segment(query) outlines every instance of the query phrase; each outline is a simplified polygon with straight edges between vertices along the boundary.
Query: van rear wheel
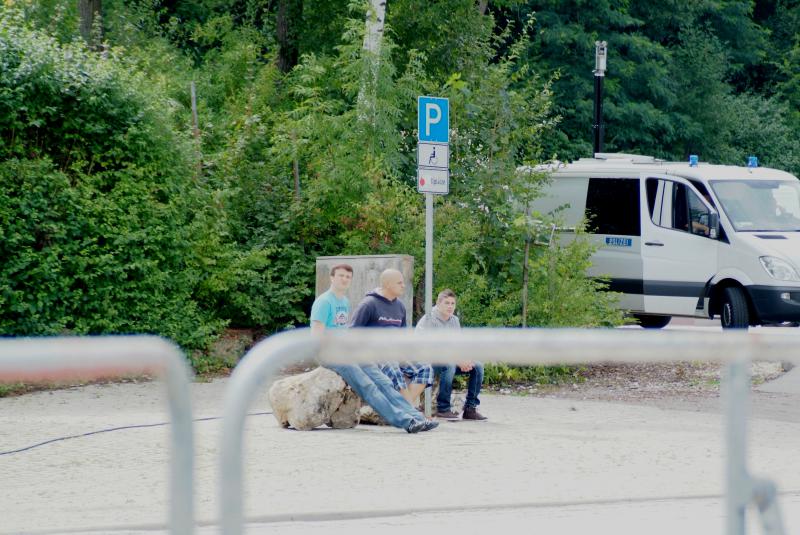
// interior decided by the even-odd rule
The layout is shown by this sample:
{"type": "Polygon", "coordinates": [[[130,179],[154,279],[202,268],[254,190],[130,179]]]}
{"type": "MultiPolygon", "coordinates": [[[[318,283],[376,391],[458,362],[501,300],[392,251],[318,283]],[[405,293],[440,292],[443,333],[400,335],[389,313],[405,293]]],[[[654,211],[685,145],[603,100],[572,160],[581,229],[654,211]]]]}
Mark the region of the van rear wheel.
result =
{"type": "Polygon", "coordinates": [[[642,315],[638,314],[634,316],[638,321],[642,328],[653,329],[660,329],[664,327],[669,324],[671,320],[671,316],[642,315]]]}
{"type": "Polygon", "coordinates": [[[746,329],[749,325],[749,312],[747,303],[747,299],[742,289],[738,287],[728,287],[723,290],[721,309],[721,324],[723,329],[746,329]]]}

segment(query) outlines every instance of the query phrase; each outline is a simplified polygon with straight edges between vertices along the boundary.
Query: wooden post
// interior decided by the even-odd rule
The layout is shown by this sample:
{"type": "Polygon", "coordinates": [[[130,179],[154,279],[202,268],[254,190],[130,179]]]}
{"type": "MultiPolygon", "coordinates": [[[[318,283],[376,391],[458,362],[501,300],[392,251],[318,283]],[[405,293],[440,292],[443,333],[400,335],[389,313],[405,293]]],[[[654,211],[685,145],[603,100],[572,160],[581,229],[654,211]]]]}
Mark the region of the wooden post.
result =
{"type": "Polygon", "coordinates": [[[196,86],[194,81],[191,81],[190,85],[192,118],[193,130],[192,130],[195,141],[196,160],[196,178],[200,178],[202,171],[202,161],[201,142],[196,97],[196,86]]]}
{"type": "Polygon", "coordinates": [[[530,230],[528,226],[528,221],[530,214],[529,204],[526,208],[525,219],[526,233],[524,253],[523,274],[522,301],[522,326],[524,329],[527,325],[528,297],[529,263],[529,254],[531,242],[530,230]]]}
{"type": "MultiPolygon", "coordinates": [[[[99,43],[93,43],[93,31],[96,18],[99,22],[102,16],[102,0],[78,0],[79,22],[79,27],[81,35],[89,48],[94,49],[99,43]]],[[[99,37],[102,42],[102,32],[99,37]]]]}

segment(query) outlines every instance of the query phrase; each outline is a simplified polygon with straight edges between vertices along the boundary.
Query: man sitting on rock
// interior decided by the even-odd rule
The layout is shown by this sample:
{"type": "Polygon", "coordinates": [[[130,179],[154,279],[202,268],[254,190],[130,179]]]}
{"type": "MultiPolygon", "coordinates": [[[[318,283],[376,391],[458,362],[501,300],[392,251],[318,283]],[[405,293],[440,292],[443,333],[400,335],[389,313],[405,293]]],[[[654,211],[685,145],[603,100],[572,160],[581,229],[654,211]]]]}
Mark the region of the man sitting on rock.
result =
{"type": "MultiPolygon", "coordinates": [[[[391,382],[376,365],[329,365],[328,368],[338,373],[347,384],[389,424],[412,433],[433,430],[439,423],[428,419],[411,405],[394,388],[391,382]]],[[[319,334],[328,329],[336,329],[346,327],[350,311],[350,305],[346,293],[352,281],[353,268],[345,263],[332,267],[330,274],[331,284],[330,289],[319,296],[313,304],[311,314],[311,332],[319,334]]]]}
{"type": "MultiPolygon", "coordinates": [[[[404,276],[396,269],[387,269],[380,274],[380,287],[368,293],[356,308],[351,323],[351,327],[378,327],[401,328],[406,327],[406,310],[400,298],[403,294],[405,289],[404,276]]],[[[419,397],[426,387],[431,385],[433,380],[433,370],[431,365],[422,363],[410,362],[388,362],[381,364],[381,369],[391,380],[394,386],[410,404],[416,405],[419,397]]]]}

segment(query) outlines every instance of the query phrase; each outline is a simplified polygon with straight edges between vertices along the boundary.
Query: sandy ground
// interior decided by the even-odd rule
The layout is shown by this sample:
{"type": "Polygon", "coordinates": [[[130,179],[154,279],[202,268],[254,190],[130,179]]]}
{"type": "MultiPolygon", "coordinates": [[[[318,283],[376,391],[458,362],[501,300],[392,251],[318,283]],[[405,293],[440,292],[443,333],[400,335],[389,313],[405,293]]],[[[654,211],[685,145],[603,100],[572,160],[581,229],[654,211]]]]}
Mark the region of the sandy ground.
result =
{"type": "MultiPolygon", "coordinates": [[[[724,441],[719,389],[720,367],[706,363],[598,366],[587,371],[585,382],[572,386],[523,388],[484,393],[481,410],[491,418],[488,422],[445,422],[433,432],[413,436],[392,428],[361,426],[354,430],[299,432],[281,429],[271,415],[255,414],[248,419],[245,440],[245,510],[248,534],[346,533],[350,535],[417,531],[451,533],[521,532],[562,533],[594,532],[624,534],[722,533],[724,524],[723,481],[724,441]]],[[[167,533],[168,426],[138,427],[61,440],[8,455],[4,453],[55,439],[118,427],[156,424],[168,421],[164,384],[154,381],[83,386],[0,399],[0,534],[87,533],[128,534],[167,533]]],[[[800,531],[800,368],[781,376],[780,363],[757,363],[751,400],[749,456],[751,472],[772,478],[778,485],[788,534],[800,531]]],[[[195,422],[197,533],[218,533],[217,485],[220,419],[195,422]]],[[[226,379],[191,385],[195,418],[220,417],[226,379]]],[[[717,330],[715,323],[684,320],[669,328],[717,330]]],[[[270,411],[264,391],[250,412],[270,411]]],[[[750,514],[750,531],[757,529],[757,515],[750,514]]]]}
{"type": "MultiPolygon", "coordinates": [[[[542,533],[572,533],[587,529],[608,533],[723,532],[723,430],[718,398],[707,396],[702,403],[680,397],[661,406],[639,401],[601,401],[574,397],[485,394],[482,409],[491,419],[487,422],[446,422],[433,432],[413,436],[392,428],[361,426],[353,430],[292,431],[280,429],[271,415],[250,416],[245,436],[245,511],[250,533],[398,533],[412,530],[481,533],[496,529],[515,532],[537,525],[542,533]]],[[[163,533],[167,516],[168,427],[163,426],[116,431],[56,442],[12,455],[0,455],[0,533],[163,533]]],[[[88,386],[0,399],[0,453],[55,438],[120,426],[167,421],[164,387],[156,382],[88,386]]],[[[750,455],[752,472],[772,477],[778,484],[789,534],[800,531],[800,394],[780,394],[787,409],[779,417],[757,410],[750,422],[750,455]]],[[[196,422],[196,505],[201,534],[216,533],[219,420],[196,422]]],[[[220,416],[225,379],[192,385],[195,418],[220,416]]],[[[253,412],[269,410],[263,395],[253,407],[253,412]]],[[[754,406],[765,394],[755,392],[754,406]]]]}

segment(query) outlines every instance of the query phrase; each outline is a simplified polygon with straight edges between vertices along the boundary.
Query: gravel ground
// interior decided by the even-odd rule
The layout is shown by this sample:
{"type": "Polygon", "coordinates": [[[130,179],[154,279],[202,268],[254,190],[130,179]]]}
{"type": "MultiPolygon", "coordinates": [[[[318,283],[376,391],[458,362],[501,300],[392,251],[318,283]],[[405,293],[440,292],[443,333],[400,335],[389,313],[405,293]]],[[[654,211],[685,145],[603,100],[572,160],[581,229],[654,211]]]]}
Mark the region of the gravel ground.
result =
{"type": "MultiPolygon", "coordinates": [[[[270,415],[248,418],[245,461],[245,512],[254,533],[306,533],[310,532],[389,533],[411,530],[452,532],[456,524],[469,534],[489,530],[517,532],[534,525],[552,533],[578,532],[577,526],[628,535],[647,531],[654,520],[664,532],[722,532],[723,447],[720,390],[721,367],[713,363],[597,364],[581,371],[581,382],[564,385],[526,385],[487,390],[480,409],[490,417],[489,423],[443,423],[437,431],[418,436],[385,427],[361,426],[353,430],[301,433],[281,429],[270,415]],[[402,483],[410,465],[386,463],[386,459],[440,459],[413,473],[414,492],[402,483]],[[331,521],[341,513],[350,511],[352,520],[331,521]],[[622,515],[634,523],[621,526],[622,515]]],[[[116,431],[62,441],[0,458],[5,491],[0,494],[0,534],[84,532],[93,527],[103,533],[163,533],[167,510],[168,426],[116,431]]],[[[0,452],[55,438],[124,425],[151,424],[167,420],[163,385],[150,381],[133,380],[45,391],[0,400],[0,452]]],[[[795,453],[800,447],[800,392],[768,393],[757,387],[783,374],[780,363],[754,363],[753,376],[750,462],[754,472],[775,478],[780,487],[790,533],[800,528],[800,464],[795,453]]],[[[219,420],[196,422],[196,505],[202,533],[216,533],[219,420]]],[[[219,416],[226,378],[191,385],[196,418],[219,416]]],[[[265,391],[251,410],[268,410],[265,391]]]]}
{"type": "MultiPolygon", "coordinates": [[[[665,409],[711,412],[722,411],[720,386],[724,370],[720,364],[712,362],[675,362],[651,364],[620,364],[612,363],[588,366],[579,372],[580,382],[557,385],[517,385],[492,388],[488,390],[507,395],[520,395],[556,399],[595,401],[652,406],[665,409]]],[[[752,412],[754,416],[793,422],[800,421],[800,391],[795,394],[779,394],[759,391],[758,387],[783,375],[783,364],[774,362],[754,362],[751,369],[753,386],[751,397],[752,412]]]]}
{"type": "MultiPolygon", "coordinates": [[[[355,429],[299,432],[282,429],[271,415],[249,417],[245,435],[245,514],[250,523],[266,525],[249,533],[331,533],[396,533],[403,528],[424,532],[461,524],[469,534],[496,526],[500,531],[519,532],[531,525],[547,526],[546,533],[578,532],[576,525],[627,535],[642,533],[656,517],[672,534],[695,524],[698,533],[721,533],[724,446],[722,418],[708,411],[665,410],[636,403],[487,394],[481,406],[489,422],[445,422],[434,432],[413,436],[389,427],[361,426],[355,429]],[[622,530],[618,515],[640,507],[636,522],[622,530]],[[674,524],[675,515],[688,515],[685,524],[674,524]]],[[[86,533],[164,533],[167,509],[168,426],[113,431],[59,442],[0,458],[4,489],[0,496],[0,534],[86,533]]],[[[158,382],[93,385],[0,399],[0,452],[55,438],[126,425],[151,424],[166,420],[164,389],[158,382]]],[[[800,507],[800,424],[757,418],[751,422],[751,461],[754,472],[776,478],[786,507],[789,532],[797,529],[797,511],[800,507]]],[[[196,422],[196,516],[209,534],[218,515],[217,465],[221,430],[218,419],[196,422]]],[[[193,404],[197,418],[219,415],[227,379],[192,385],[193,404]]],[[[263,394],[251,411],[268,410],[263,394]]]]}

